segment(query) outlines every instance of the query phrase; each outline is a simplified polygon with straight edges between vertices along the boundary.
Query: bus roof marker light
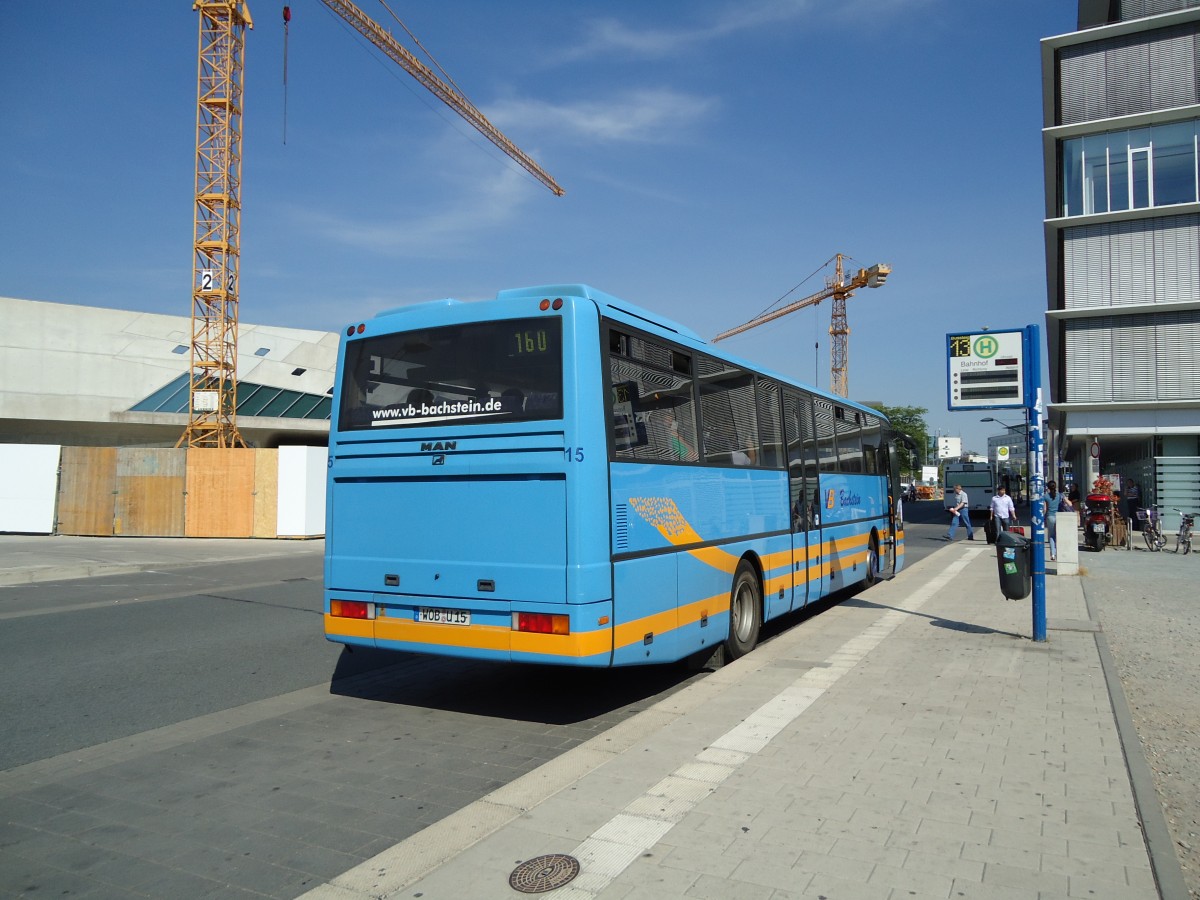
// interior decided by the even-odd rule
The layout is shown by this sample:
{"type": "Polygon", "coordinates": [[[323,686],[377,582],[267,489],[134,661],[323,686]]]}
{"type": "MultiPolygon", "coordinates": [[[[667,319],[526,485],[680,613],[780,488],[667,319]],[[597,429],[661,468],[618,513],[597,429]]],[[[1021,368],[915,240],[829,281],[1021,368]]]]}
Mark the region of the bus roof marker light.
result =
{"type": "Polygon", "coordinates": [[[563,302],[562,298],[556,298],[552,304],[552,308],[556,311],[561,309],[563,305],[563,302]]]}
{"type": "Polygon", "coordinates": [[[362,334],[365,330],[365,324],[359,324],[356,330],[358,334],[362,334]]]}
{"type": "Polygon", "coordinates": [[[547,311],[550,307],[550,300],[545,298],[540,301],[539,306],[540,311],[547,311]]]}
{"type": "Polygon", "coordinates": [[[354,326],[352,325],[347,327],[347,336],[352,336],[354,333],[354,326]]]}

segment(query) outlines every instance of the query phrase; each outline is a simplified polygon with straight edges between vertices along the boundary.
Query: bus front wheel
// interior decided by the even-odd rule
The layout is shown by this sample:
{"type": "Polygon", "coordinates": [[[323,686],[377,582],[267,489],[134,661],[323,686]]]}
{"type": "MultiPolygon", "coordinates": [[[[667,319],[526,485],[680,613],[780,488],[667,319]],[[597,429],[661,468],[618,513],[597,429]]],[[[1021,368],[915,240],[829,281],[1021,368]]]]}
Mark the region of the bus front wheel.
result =
{"type": "Polygon", "coordinates": [[[736,659],[750,652],[756,646],[761,628],[762,606],[761,592],[756,571],[748,561],[742,560],[737,568],[730,598],[730,614],[729,635],[725,645],[729,659],[736,659]]]}

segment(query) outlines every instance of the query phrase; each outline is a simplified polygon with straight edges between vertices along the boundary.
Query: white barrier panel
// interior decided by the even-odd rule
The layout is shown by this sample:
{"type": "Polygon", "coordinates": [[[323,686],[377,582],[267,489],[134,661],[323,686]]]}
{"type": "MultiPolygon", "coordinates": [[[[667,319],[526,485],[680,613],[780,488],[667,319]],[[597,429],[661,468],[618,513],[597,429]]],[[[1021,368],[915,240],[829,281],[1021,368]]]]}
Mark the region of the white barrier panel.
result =
{"type": "Polygon", "coordinates": [[[50,534],[54,531],[56,498],[61,447],[57,445],[26,444],[22,445],[9,444],[0,447],[0,532],[50,534]]]}
{"type": "Polygon", "coordinates": [[[1078,529],[1079,517],[1077,512],[1058,512],[1056,518],[1057,570],[1058,575],[1079,575],[1079,533],[1078,529]]]}
{"type": "Polygon", "coordinates": [[[294,446],[280,446],[278,450],[277,531],[278,537],[319,537],[324,535],[325,526],[326,474],[329,451],[324,447],[294,446]]]}

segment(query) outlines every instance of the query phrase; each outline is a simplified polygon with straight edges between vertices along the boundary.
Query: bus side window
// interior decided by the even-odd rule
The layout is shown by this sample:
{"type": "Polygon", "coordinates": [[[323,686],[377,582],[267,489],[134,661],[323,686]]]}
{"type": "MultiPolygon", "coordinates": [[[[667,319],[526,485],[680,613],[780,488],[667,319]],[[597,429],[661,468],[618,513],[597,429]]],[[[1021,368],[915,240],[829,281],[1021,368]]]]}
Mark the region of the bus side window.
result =
{"type": "Polygon", "coordinates": [[[616,460],[647,460],[665,462],[693,462],[699,459],[695,410],[693,399],[690,358],[687,354],[636,334],[627,334],[614,329],[610,332],[609,355],[610,381],[613,387],[613,413],[610,417],[610,440],[616,460]]]}
{"type": "Polygon", "coordinates": [[[753,376],[748,373],[725,362],[702,356],[697,358],[697,372],[700,391],[702,429],[704,436],[703,449],[705,460],[713,464],[746,466],[758,465],[761,451],[753,376]]]}
{"type": "Polygon", "coordinates": [[[835,439],[834,406],[830,401],[820,397],[815,397],[813,403],[819,471],[823,473],[834,473],[838,472],[837,445],[835,439]]]}
{"type": "Polygon", "coordinates": [[[838,405],[835,410],[838,468],[839,472],[851,474],[861,474],[863,470],[861,413],[838,405]]]}
{"type": "Polygon", "coordinates": [[[877,417],[867,414],[862,432],[862,459],[863,471],[867,474],[883,474],[879,466],[879,454],[881,446],[881,423],[877,417]]]}
{"type": "Polygon", "coordinates": [[[757,382],[756,389],[758,398],[759,422],[762,440],[762,452],[759,459],[760,465],[775,469],[783,468],[780,402],[780,389],[777,383],[761,378],[757,382]]]}

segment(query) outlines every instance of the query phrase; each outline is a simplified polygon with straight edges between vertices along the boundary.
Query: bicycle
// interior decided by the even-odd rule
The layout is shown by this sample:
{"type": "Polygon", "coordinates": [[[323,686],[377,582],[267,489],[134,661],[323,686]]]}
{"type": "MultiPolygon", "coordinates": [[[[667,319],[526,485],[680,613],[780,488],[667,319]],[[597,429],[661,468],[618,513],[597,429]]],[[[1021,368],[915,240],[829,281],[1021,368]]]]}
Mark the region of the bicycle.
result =
{"type": "Polygon", "coordinates": [[[1167,542],[1161,531],[1161,515],[1156,508],[1138,508],[1137,517],[1142,523],[1142,533],[1148,552],[1160,552],[1167,542]]]}
{"type": "Polygon", "coordinates": [[[1185,556],[1191,552],[1191,543],[1195,514],[1191,514],[1185,513],[1180,509],[1173,510],[1181,515],[1181,521],[1174,553],[1179,554],[1181,551],[1185,556]]]}

